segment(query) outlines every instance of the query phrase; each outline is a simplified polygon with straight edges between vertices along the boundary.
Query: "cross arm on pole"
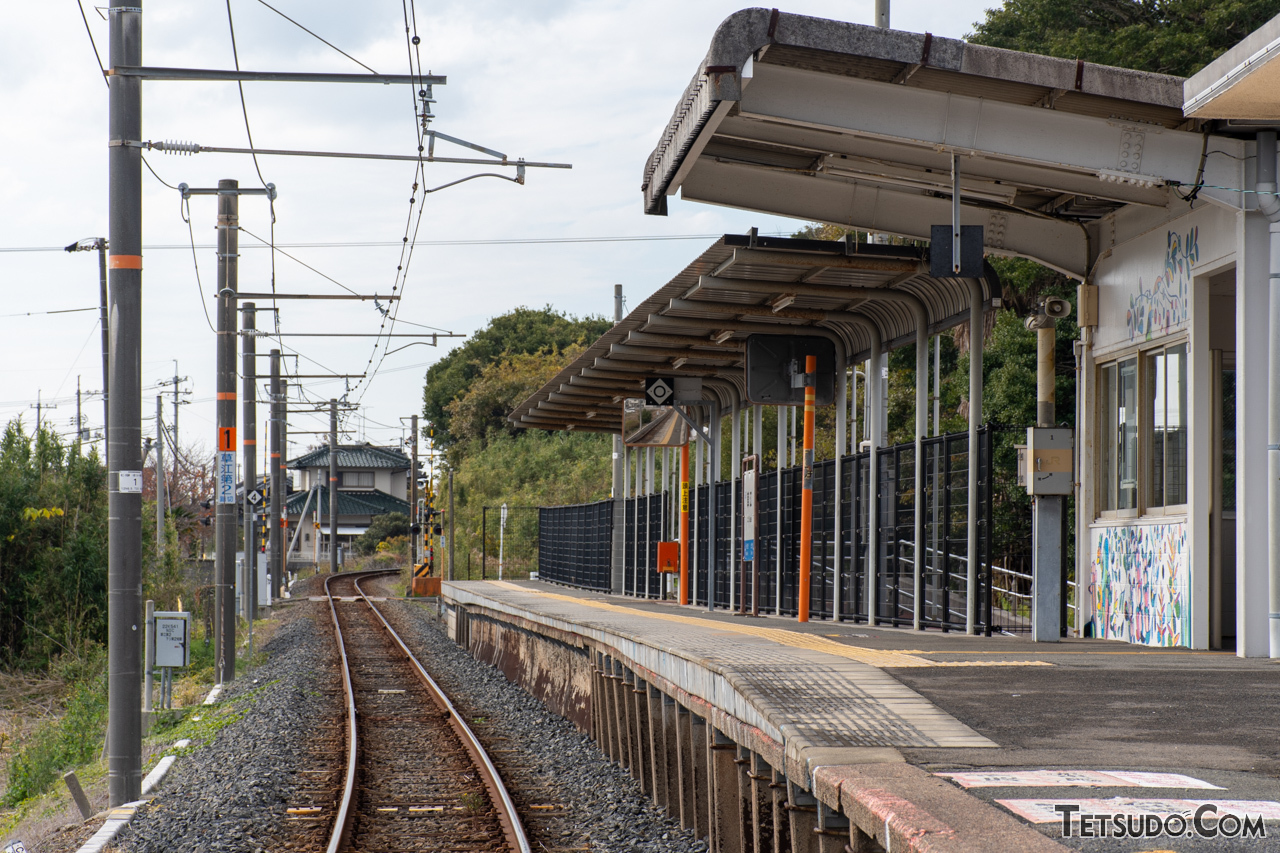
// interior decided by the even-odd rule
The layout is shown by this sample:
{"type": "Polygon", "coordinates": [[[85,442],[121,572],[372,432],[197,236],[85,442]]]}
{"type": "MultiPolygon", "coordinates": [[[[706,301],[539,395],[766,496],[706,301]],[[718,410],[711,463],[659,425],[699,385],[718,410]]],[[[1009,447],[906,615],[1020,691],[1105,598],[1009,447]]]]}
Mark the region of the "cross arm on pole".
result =
{"type": "Polygon", "coordinates": [[[116,65],[106,71],[107,78],[114,76],[150,80],[185,81],[273,82],[352,83],[367,83],[421,85],[443,85],[447,83],[447,77],[443,75],[398,75],[380,74],[250,71],[165,67],[116,65]]]}

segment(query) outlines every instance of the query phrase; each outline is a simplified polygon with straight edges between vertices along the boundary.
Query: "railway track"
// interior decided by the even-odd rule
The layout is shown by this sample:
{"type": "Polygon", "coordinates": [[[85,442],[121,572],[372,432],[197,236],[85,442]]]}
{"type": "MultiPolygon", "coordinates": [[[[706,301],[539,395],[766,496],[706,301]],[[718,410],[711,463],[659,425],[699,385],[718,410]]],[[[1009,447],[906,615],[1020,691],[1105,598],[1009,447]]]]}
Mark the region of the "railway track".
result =
{"type": "Polygon", "coordinates": [[[530,853],[530,844],[506,787],[478,739],[360,586],[362,582],[384,572],[337,574],[326,579],[325,588],[335,629],[344,686],[347,748],[345,779],[327,849],[328,853],[350,850],[374,853],[425,851],[503,851],[530,853]]]}

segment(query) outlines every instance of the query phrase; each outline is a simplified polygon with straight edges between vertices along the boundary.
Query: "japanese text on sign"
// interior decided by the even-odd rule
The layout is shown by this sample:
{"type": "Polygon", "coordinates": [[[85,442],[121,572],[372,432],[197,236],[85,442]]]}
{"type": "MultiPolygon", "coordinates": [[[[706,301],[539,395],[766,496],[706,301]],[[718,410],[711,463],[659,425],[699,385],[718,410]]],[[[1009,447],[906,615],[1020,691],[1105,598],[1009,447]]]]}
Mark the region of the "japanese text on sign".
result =
{"type": "Polygon", "coordinates": [[[219,451],[217,455],[217,504],[236,504],[236,468],[235,453],[231,451],[219,451]]]}

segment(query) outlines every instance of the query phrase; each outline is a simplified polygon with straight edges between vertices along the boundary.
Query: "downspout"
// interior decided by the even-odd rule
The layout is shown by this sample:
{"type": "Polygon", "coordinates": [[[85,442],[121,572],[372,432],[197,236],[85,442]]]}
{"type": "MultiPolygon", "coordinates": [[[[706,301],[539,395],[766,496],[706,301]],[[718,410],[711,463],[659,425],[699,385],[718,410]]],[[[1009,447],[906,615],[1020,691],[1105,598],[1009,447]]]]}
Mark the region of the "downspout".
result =
{"type": "Polygon", "coordinates": [[[1269,645],[1270,658],[1280,658],[1280,200],[1277,196],[1277,133],[1273,130],[1258,132],[1256,155],[1256,194],[1258,209],[1269,221],[1270,245],[1268,366],[1269,370],[1267,451],[1268,485],[1269,645]]]}

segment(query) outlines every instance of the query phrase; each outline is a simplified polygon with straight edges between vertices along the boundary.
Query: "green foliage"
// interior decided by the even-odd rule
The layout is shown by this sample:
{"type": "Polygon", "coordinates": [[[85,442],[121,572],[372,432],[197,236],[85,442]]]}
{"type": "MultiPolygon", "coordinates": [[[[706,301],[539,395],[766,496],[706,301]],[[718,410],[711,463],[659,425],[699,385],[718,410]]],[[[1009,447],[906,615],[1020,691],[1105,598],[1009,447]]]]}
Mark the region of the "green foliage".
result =
{"type": "Polygon", "coordinates": [[[17,418],[8,424],[0,441],[0,664],[11,666],[41,666],[58,653],[80,648],[87,641],[106,641],[107,508],[104,467],[93,450],[84,456],[78,446],[63,447],[56,434],[45,429],[32,441],[17,418]]]}
{"type": "Polygon", "coordinates": [[[373,554],[380,543],[391,538],[407,536],[410,531],[410,520],[404,513],[389,513],[372,518],[370,525],[362,535],[356,539],[354,543],[357,553],[362,556],[373,554]]]}
{"type": "Polygon", "coordinates": [[[62,773],[95,759],[103,745],[107,718],[106,656],[101,647],[89,647],[86,655],[65,664],[67,670],[79,675],[66,702],[65,713],[38,726],[20,744],[10,760],[8,786],[3,797],[3,805],[10,807],[48,790],[58,779],[62,773]]]}
{"type": "Polygon", "coordinates": [[[1091,0],[1007,0],[1000,8],[988,10],[984,19],[967,38],[974,43],[1053,56],[1188,77],[1280,12],[1280,0],[1091,0]]]}
{"type": "Polygon", "coordinates": [[[453,431],[450,404],[464,396],[484,370],[503,358],[521,354],[557,352],[572,346],[589,344],[612,325],[601,317],[578,318],[561,314],[547,306],[538,310],[522,307],[492,319],[489,326],[476,332],[471,338],[428,369],[423,396],[425,420],[435,432],[434,439],[438,446],[448,447],[460,439],[453,431]]]}

